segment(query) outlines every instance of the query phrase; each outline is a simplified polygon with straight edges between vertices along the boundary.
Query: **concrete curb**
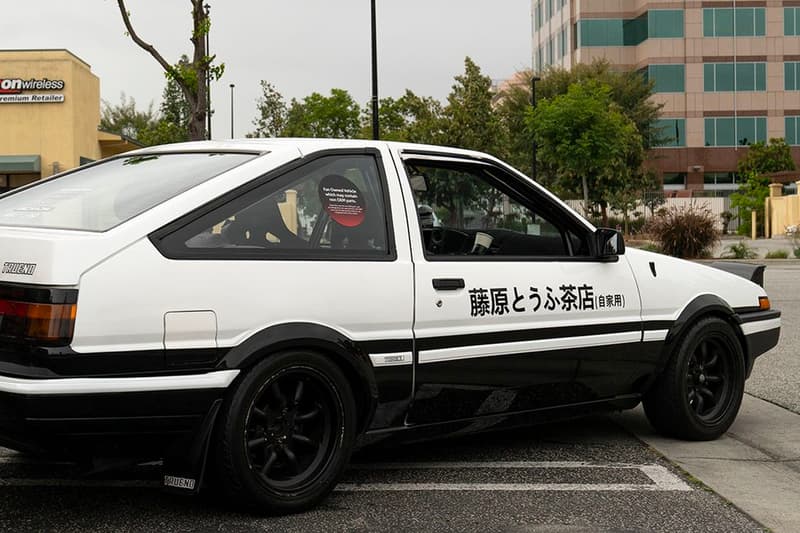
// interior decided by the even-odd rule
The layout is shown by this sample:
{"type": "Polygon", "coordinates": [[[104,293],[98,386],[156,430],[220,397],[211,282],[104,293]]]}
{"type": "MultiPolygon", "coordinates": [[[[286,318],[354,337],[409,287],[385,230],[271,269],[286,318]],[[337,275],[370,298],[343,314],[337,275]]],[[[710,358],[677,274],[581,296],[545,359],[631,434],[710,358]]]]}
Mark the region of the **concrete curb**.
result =
{"type": "Polygon", "coordinates": [[[668,459],[765,526],[776,532],[800,532],[800,415],[746,393],[737,419],[726,435],[712,442],[689,442],[666,438],[656,434],[647,421],[641,407],[613,416],[615,420],[668,459]]]}

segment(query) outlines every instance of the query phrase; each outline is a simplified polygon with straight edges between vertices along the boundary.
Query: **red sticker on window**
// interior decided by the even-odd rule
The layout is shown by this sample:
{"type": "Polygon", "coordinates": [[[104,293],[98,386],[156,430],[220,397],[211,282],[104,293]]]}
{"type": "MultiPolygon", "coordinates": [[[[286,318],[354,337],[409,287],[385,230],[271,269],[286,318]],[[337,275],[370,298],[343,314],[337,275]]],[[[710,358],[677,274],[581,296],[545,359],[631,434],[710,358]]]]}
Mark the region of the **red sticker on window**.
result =
{"type": "Polygon", "coordinates": [[[359,225],[364,221],[366,209],[364,198],[359,189],[349,180],[343,176],[331,174],[325,177],[319,183],[319,194],[323,208],[335,222],[346,227],[354,227],[359,225]]]}

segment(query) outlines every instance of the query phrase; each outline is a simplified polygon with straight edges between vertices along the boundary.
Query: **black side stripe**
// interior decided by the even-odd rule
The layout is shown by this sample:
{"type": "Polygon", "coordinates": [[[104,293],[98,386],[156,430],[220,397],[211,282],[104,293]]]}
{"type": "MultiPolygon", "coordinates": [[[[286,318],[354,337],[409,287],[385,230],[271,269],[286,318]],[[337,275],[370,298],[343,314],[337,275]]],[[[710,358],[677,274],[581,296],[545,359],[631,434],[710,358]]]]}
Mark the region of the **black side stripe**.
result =
{"type": "MultiPolygon", "coordinates": [[[[542,328],[483,333],[477,334],[444,336],[416,339],[416,347],[417,351],[487,344],[498,344],[522,341],[584,336],[636,331],[666,330],[673,326],[674,321],[647,321],[643,322],[632,322],[578,326],[542,328]]],[[[394,339],[363,341],[358,341],[357,345],[364,353],[371,354],[410,352],[414,350],[415,340],[410,339],[394,339]]]]}
{"type": "MultiPolygon", "coordinates": [[[[575,337],[627,332],[637,332],[642,330],[642,322],[628,322],[624,323],[606,324],[531,329],[436,337],[416,339],[416,349],[420,351],[488,344],[499,344],[523,341],[541,340],[557,338],[575,337]]],[[[668,329],[666,328],[647,328],[651,329],[668,329]]]]}
{"type": "Polygon", "coordinates": [[[372,354],[406,352],[411,352],[413,349],[413,339],[409,338],[410,339],[391,339],[383,340],[361,341],[357,342],[358,347],[365,353],[372,354]]]}
{"type": "Polygon", "coordinates": [[[642,323],[644,331],[659,330],[671,329],[675,322],[673,321],[646,321],[642,323]]]}

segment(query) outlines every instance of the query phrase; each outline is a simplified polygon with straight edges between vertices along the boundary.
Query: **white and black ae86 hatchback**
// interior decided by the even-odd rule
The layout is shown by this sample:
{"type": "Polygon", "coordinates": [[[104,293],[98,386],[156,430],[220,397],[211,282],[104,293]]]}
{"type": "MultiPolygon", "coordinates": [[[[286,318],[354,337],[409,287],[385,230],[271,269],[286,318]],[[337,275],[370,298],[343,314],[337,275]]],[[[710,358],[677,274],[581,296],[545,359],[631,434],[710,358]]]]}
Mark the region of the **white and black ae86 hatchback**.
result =
{"type": "Polygon", "coordinates": [[[736,416],[755,359],[778,343],[780,320],[758,280],[758,267],[742,276],[656,254],[626,248],[614,230],[597,229],[529,178],[486,154],[448,148],[381,142],[284,139],[193,143],[146,149],[101,161],[0,196],[0,443],[13,448],[89,458],[164,459],[164,486],[191,492],[213,481],[235,502],[258,512],[286,513],[310,508],[333,489],[355,447],[392,436],[417,438],[518,425],[634,407],[642,401],[649,420],[662,433],[688,439],[712,439],[724,433],[736,416]]]}

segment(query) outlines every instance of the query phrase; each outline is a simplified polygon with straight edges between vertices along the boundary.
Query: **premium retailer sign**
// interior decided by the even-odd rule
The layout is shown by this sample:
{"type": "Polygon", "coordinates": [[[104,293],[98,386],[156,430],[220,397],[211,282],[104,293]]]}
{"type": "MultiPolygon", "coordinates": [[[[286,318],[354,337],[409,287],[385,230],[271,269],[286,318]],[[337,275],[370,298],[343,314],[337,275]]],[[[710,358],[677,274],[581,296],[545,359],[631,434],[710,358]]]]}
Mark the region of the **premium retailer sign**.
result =
{"type": "Polygon", "coordinates": [[[0,193],[53,175],[89,162],[131,150],[139,146],[136,141],[119,135],[98,130],[100,119],[100,81],[88,64],[69,51],[62,50],[0,50],[0,150],[0,193]]]}
{"type": "Polygon", "coordinates": [[[30,91],[59,91],[64,89],[66,83],[62,80],[36,79],[25,80],[18,78],[8,78],[4,79],[0,79],[0,104],[5,103],[64,103],[64,93],[54,94],[39,94],[33,93],[29,94],[30,91]]]}

